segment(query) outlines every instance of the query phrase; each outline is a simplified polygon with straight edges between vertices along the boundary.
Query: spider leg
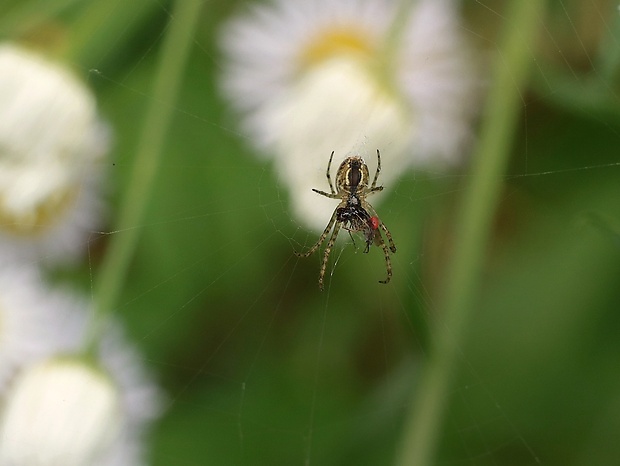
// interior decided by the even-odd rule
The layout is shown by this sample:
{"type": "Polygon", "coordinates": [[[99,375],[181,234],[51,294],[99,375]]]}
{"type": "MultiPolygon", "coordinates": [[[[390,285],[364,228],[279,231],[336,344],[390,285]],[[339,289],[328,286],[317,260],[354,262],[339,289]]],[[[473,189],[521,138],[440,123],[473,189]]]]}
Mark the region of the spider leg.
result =
{"type": "Polygon", "coordinates": [[[326,175],[329,183],[331,192],[332,194],[336,194],[336,191],[335,191],[331,180],[330,169],[334,153],[334,151],[332,151],[328,164],[326,175]]]}
{"type": "MultiPolygon", "coordinates": [[[[389,283],[392,276],[392,268],[390,256],[387,246],[379,234],[380,242],[381,243],[379,243],[383,250],[385,259],[386,266],[387,276],[385,280],[380,280],[379,282],[383,284],[385,284],[389,283]]],[[[391,242],[391,238],[389,238],[390,240],[391,242]]]]}
{"type": "MultiPolygon", "coordinates": [[[[394,253],[396,252],[396,248],[389,230],[383,222],[379,221],[379,228],[385,233],[390,245],[389,249],[379,231],[376,230],[374,238],[376,243],[382,248],[384,254],[387,276],[385,280],[380,280],[379,283],[386,284],[390,282],[392,275],[392,268],[390,254],[390,250],[394,253]]],[[[366,202],[364,206],[366,210],[370,211],[372,215],[378,218],[377,214],[373,207],[366,202]]]]}
{"type": "MultiPolygon", "coordinates": [[[[389,283],[392,276],[392,268],[390,254],[390,250],[394,253],[396,252],[396,248],[393,241],[391,234],[388,229],[383,222],[379,221],[379,226],[383,231],[388,239],[390,245],[389,249],[379,231],[380,230],[376,230],[374,237],[375,243],[381,247],[383,251],[386,265],[387,276],[385,280],[378,281],[383,284],[389,283]]],[[[376,211],[366,202],[365,208],[371,212],[373,216],[378,217],[376,211]]],[[[367,246],[369,249],[370,244],[367,242],[367,246]]]]}
{"type": "Polygon", "coordinates": [[[304,253],[300,253],[294,250],[295,255],[300,258],[307,257],[314,253],[319,247],[323,242],[332,228],[336,219],[337,210],[335,210],[327,226],[318,240],[308,251],[304,253]]]}
{"type": "Polygon", "coordinates": [[[324,288],[323,282],[325,273],[332,248],[335,242],[339,232],[342,222],[336,222],[333,232],[329,240],[325,249],[319,275],[319,287],[322,292],[324,288]]]}
{"type": "MultiPolygon", "coordinates": [[[[380,153],[378,149],[377,150],[377,154],[378,162],[377,167],[373,181],[371,185],[370,192],[375,192],[375,189],[378,177],[381,170],[381,162],[380,153]]],[[[383,189],[382,186],[381,189],[383,189]]]]}
{"type": "MultiPolygon", "coordinates": [[[[396,247],[393,240],[391,233],[385,224],[380,220],[379,226],[386,236],[390,245],[389,249],[394,253],[396,252],[396,247]]],[[[367,202],[365,202],[363,207],[368,211],[375,217],[379,218],[374,208],[367,202]]]]}
{"type": "Polygon", "coordinates": [[[388,228],[381,221],[380,226],[381,230],[382,229],[386,236],[390,245],[390,249],[394,254],[396,251],[396,247],[393,241],[392,236],[388,228]]]}
{"type": "Polygon", "coordinates": [[[373,187],[369,189],[368,188],[367,195],[373,194],[373,193],[382,191],[384,189],[383,186],[376,186],[378,187],[373,187]]]}
{"type": "Polygon", "coordinates": [[[357,249],[354,238],[351,232],[351,230],[347,230],[348,233],[353,244],[354,249],[357,249]]]}
{"type": "Polygon", "coordinates": [[[313,191],[319,194],[332,199],[342,199],[342,196],[340,196],[335,193],[330,194],[323,191],[322,191],[312,188],[312,192],[313,191]]]}

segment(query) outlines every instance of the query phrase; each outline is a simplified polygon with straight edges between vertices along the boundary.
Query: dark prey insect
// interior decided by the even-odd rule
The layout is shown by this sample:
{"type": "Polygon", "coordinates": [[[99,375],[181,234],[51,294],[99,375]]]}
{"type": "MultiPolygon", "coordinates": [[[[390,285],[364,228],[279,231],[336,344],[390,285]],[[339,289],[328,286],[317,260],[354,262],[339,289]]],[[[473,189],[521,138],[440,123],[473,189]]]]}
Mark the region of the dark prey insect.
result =
{"type": "Polygon", "coordinates": [[[333,226],[333,231],[327,243],[324,253],[319,275],[319,286],[322,291],[324,284],[324,277],[330,254],[341,227],[347,230],[351,233],[358,232],[362,233],[366,242],[366,246],[363,252],[368,253],[372,243],[382,247],[384,254],[387,273],[387,278],[379,282],[385,284],[390,281],[392,274],[390,251],[395,254],[396,250],[390,231],[379,219],[375,210],[366,200],[366,196],[383,190],[383,186],[376,186],[377,181],[381,168],[380,152],[377,150],[378,163],[375,175],[371,185],[368,185],[369,177],[369,170],[363,159],[358,156],[347,157],[341,164],[336,175],[336,189],[335,191],[331,180],[330,169],[334,153],[332,152],[329,161],[326,174],[331,192],[329,193],[315,189],[313,191],[328,198],[340,200],[327,226],[318,240],[307,252],[303,253],[294,252],[299,257],[307,257],[314,253],[325,240],[333,226]],[[389,244],[389,250],[381,234],[380,229],[384,232],[389,244]]]}

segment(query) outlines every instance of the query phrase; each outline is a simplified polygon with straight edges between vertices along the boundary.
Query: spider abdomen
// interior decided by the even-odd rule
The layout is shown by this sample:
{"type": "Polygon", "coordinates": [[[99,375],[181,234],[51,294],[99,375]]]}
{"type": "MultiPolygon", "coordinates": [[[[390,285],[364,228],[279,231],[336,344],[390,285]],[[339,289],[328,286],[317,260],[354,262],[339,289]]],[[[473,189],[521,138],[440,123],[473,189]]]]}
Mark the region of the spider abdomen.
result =
{"type": "Polygon", "coordinates": [[[336,181],[338,192],[341,193],[353,194],[368,187],[369,170],[366,164],[362,158],[358,156],[352,156],[346,158],[341,164],[337,172],[337,177],[336,181]]]}

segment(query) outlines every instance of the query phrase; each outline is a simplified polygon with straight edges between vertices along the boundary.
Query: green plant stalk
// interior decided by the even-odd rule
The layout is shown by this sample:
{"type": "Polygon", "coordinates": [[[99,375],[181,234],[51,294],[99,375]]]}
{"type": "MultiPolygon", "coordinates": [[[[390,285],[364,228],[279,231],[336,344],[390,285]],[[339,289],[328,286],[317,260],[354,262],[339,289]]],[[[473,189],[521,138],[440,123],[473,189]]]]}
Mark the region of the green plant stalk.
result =
{"type": "Polygon", "coordinates": [[[86,343],[89,350],[96,344],[106,319],[116,306],[138,241],[155,178],[162,159],[165,139],[174,110],[174,105],[181,84],[186,61],[190,51],[202,0],[177,0],[171,15],[167,33],[164,40],[149,106],[147,110],[137,150],[120,210],[116,229],[119,233],[111,236],[111,241],[100,270],[95,291],[95,314],[86,343]]]}
{"type": "Polygon", "coordinates": [[[501,189],[502,179],[519,116],[523,106],[521,91],[525,86],[533,60],[532,52],[546,4],[544,0],[530,1],[514,0],[505,16],[506,21],[484,114],[479,145],[472,162],[471,173],[456,223],[455,249],[445,288],[445,298],[440,305],[439,314],[443,319],[435,329],[428,360],[411,406],[411,411],[406,423],[397,462],[401,466],[425,466],[435,464],[434,460],[457,362],[474,305],[492,222],[501,189]]]}

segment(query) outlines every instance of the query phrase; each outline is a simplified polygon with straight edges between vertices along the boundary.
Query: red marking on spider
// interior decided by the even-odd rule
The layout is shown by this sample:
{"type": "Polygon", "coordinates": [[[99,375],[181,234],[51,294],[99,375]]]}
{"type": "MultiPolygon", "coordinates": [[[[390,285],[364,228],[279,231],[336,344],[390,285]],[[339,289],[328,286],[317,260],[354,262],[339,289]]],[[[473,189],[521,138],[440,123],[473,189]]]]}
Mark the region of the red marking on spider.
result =
{"type": "Polygon", "coordinates": [[[374,216],[372,217],[369,219],[371,227],[373,230],[377,230],[379,227],[380,222],[379,221],[378,217],[374,216]]]}

